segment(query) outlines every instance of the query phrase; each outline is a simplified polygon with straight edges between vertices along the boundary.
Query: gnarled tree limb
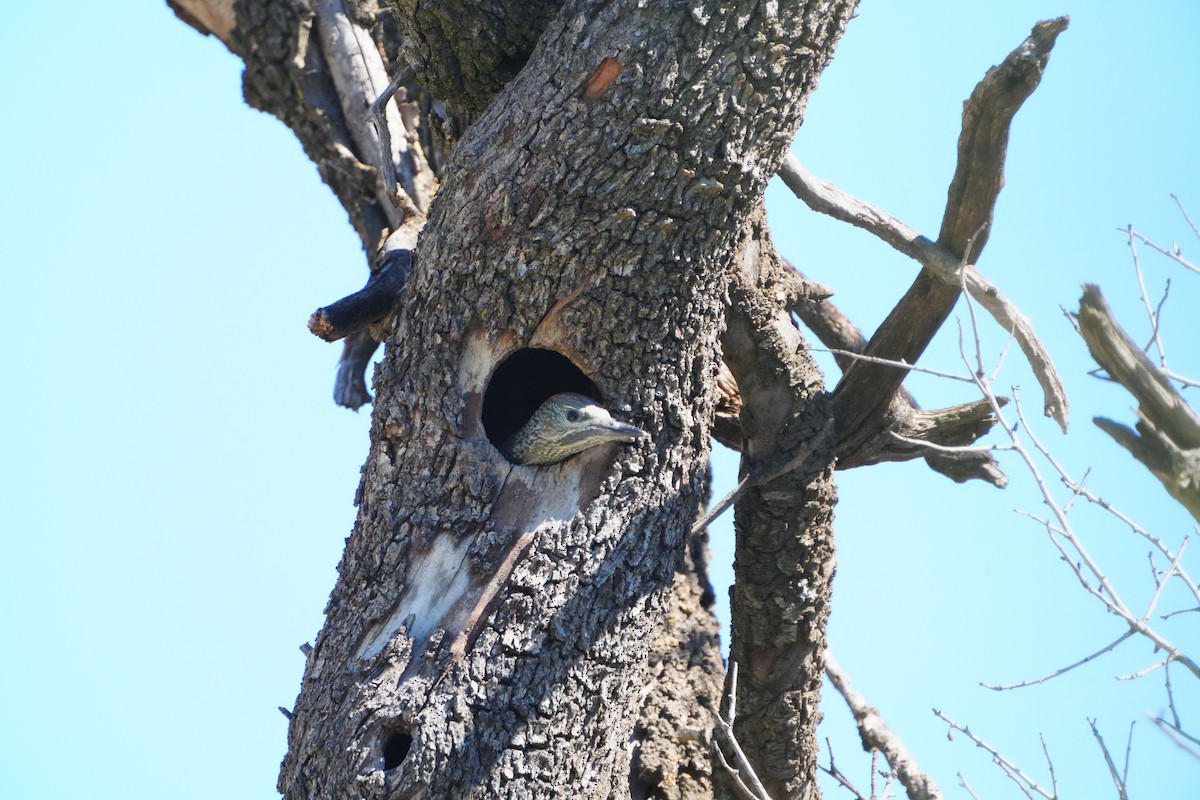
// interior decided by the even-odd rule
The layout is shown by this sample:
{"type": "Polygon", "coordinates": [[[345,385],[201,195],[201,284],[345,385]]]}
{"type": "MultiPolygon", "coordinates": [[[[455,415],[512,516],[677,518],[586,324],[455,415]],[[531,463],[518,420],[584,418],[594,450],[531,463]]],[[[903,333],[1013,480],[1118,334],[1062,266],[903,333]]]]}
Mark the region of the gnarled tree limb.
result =
{"type": "MultiPolygon", "coordinates": [[[[994,205],[1003,183],[1003,169],[1009,126],[1016,111],[1038,85],[1056,36],[1067,27],[1067,17],[1037,23],[1028,39],[986,75],[964,105],[962,132],[959,141],[959,157],[937,243],[930,242],[891,216],[814,179],[794,158],[789,158],[780,172],[787,184],[811,207],[870,230],[900,251],[917,259],[925,268],[868,343],[866,355],[914,363],[953,308],[963,283],[1015,335],[1036,370],[1046,396],[1045,411],[1066,428],[1066,398],[1051,362],[1019,310],[1000,300],[1001,294],[967,265],[976,260],[986,239],[994,205]]],[[[886,409],[908,370],[862,362],[850,364],[834,392],[839,430],[839,453],[847,457],[878,435],[886,423],[886,409]]]]}
{"type": "Polygon", "coordinates": [[[1162,372],[1120,326],[1097,286],[1086,283],[1077,316],[1079,329],[1093,357],[1108,373],[1110,377],[1130,391],[1138,401],[1136,430],[1111,420],[1097,417],[1093,421],[1147,467],[1163,485],[1196,519],[1200,521],[1200,417],[1162,372]]]}
{"type": "MultiPolygon", "coordinates": [[[[932,411],[922,410],[909,392],[902,385],[886,411],[887,426],[877,436],[853,453],[853,458],[840,458],[835,468],[847,469],[876,463],[924,458],[929,467],[959,483],[978,478],[999,487],[1006,485],[1007,479],[992,454],[984,450],[941,452],[900,440],[893,433],[905,438],[943,446],[968,445],[986,433],[996,421],[989,404],[978,402],[932,411]]],[[[778,286],[787,282],[782,279],[765,290],[764,303],[774,299],[800,318],[827,347],[838,350],[861,353],[866,342],[858,328],[825,298],[818,302],[790,301],[778,286]]],[[[730,449],[741,450],[742,434],[739,417],[743,405],[736,381],[724,363],[717,375],[717,408],[713,437],[730,449]]],[[[778,260],[781,276],[796,276],[802,284],[816,286],[784,259],[773,253],[771,257],[778,260]]],[[[834,358],[843,369],[854,360],[852,356],[834,352],[834,358]]]]}

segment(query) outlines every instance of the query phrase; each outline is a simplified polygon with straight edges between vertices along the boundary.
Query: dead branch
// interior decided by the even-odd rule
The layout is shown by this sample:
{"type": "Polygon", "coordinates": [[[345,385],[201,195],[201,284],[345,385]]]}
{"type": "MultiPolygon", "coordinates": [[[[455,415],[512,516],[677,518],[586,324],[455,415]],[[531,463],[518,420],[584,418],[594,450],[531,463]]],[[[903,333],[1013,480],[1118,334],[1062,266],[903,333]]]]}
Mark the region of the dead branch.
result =
{"type": "Polygon", "coordinates": [[[387,215],[392,230],[396,229],[410,217],[427,209],[434,185],[432,174],[419,148],[410,145],[402,116],[395,104],[386,100],[377,104],[378,98],[394,94],[383,59],[369,32],[347,14],[342,0],[317,0],[314,4],[317,37],[334,84],[342,111],[355,145],[356,156],[375,169],[380,179],[376,198],[387,215]],[[374,123],[373,109],[380,109],[389,133],[385,143],[374,123]],[[400,179],[400,185],[385,185],[382,179],[386,174],[400,179]]]}
{"type": "Polygon", "coordinates": [[[825,674],[838,692],[843,696],[855,719],[864,750],[881,752],[907,792],[910,800],[941,800],[943,795],[932,778],[922,771],[898,735],[886,724],[877,710],[867,704],[862,695],[850,686],[849,680],[831,652],[826,650],[825,674]]]}
{"type": "Polygon", "coordinates": [[[365,373],[380,343],[365,328],[348,335],[343,341],[343,351],[338,362],[334,385],[333,398],[337,405],[355,410],[372,401],[372,397],[367,387],[365,373]]]}
{"type": "MultiPolygon", "coordinates": [[[[1056,786],[1051,789],[1044,788],[1003,755],[995,748],[973,733],[966,727],[959,724],[937,709],[933,709],[934,714],[949,725],[952,730],[962,733],[977,746],[989,754],[996,765],[1024,791],[1031,791],[1049,800],[1057,800],[1057,793],[1056,786]]],[[[1053,778],[1053,769],[1051,773],[1053,778]]]]}
{"type": "MultiPolygon", "coordinates": [[[[975,261],[985,242],[996,198],[1003,184],[1003,167],[1010,123],[1017,109],[1038,85],[1057,35],[1067,28],[1067,17],[1038,23],[1027,40],[987,74],[964,105],[957,166],[937,244],[929,241],[892,216],[815,179],[791,156],[779,172],[788,186],[811,207],[871,231],[926,267],[873,337],[866,354],[914,363],[954,307],[965,271],[967,287],[1007,331],[1012,331],[1033,367],[1046,396],[1045,411],[1065,429],[1067,422],[1067,401],[1060,379],[1028,320],[969,264],[975,261]]],[[[881,413],[905,377],[905,371],[859,363],[850,366],[835,391],[839,424],[839,441],[867,441],[874,435],[881,413]]]]}
{"type": "Polygon", "coordinates": [[[1094,359],[1108,372],[1109,376],[1130,391],[1138,401],[1136,431],[1114,421],[1097,417],[1093,421],[1147,467],[1164,486],[1196,519],[1200,521],[1200,416],[1171,384],[1170,379],[1160,371],[1122,329],[1096,285],[1086,284],[1077,316],[1080,331],[1094,359]]]}
{"type": "MultiPolygon", "coordinates": [[[[974,479],[984,480],[998,487],[1006,486],[1008,480],[991,453],[985,450],[971,451],[939,452],[937,447],[897,446],[898,441],[917,439],[937,445],[963,445],[975,441],[989,430],[995,421],[989,408],[979,403],[932,411],[922,410],[910,392],[902,385],[896,393],[886,413],[889,420],[888,429],[852,454],[839,452],[838,470],[887,461],[901,461],[923,456],[930,468],[958,482],[974,479]],[[964,410],[970,414],[970,423],[963,415],[964,410]]],[[[802,303],[790,308],[827,348],[843,371],[864,351],[867,342],[859,329],[829,300],[815,303],[802,303]]],[[[790,262],[780,259],[786,268],[804,276],[790,262]]]]}
{"type": "Polygon", "coordinates": [[[412,253],[406,249],[393,250],[383,258],[377,270],[372,273],[363,288],[352,294],[314,312],[308,320],[308,328],[315,335],[328,342],[336,341],[389,315],[396,306],[412,268],[412,253]]]}
{"type": "Polygon", "coordinates": [[[735,736],[734,727],[736,720],[737,689],[738,679],[738,662],[730,661],[729,686],[726,699],[727,712],[725,717],[717,712],[714,730],[713,751],[722,766],[730,777],[739,794],[747,800],[772,800],[735,736]],[[729,750],[737,767],[729,764],[724,752],[725,748],[729,750]]]}
{"type": "Polygon", "coordinates": [[[1101,750],[1120,800],[1128,800],[1127,786],[1128,772],[1128,757],[1131,747],[1133,728],[1133,723],[1131,723],[1126,752],[1125,770],[1119,771],[1105,742],[1097,726],[1095,718],[1088,721],[1093,735],[1101,750]]]}

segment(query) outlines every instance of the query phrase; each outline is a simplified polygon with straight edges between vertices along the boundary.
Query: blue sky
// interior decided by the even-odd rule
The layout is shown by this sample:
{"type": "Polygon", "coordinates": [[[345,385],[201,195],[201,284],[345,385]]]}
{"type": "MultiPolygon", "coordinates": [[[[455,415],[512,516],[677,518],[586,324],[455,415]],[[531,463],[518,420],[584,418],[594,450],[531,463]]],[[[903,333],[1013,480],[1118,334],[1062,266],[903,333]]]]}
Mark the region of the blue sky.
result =
{"type": "MultiPolygon", "coordinates": [[[[338,350],[306,333],[309,311],[362,285],[363,255],[343,213],[283,125],[241,103],[239,62],[156,4],[11,5],[0,12],[0,85],[8,110],[0,157],[0,274],[9,303],[0,518],[0,796],[11,798],[270,798],[287,726],[278,709],[294,702],[304,661],[296,647],[314,637],[354,513],[352,502],[370,417],[334,408],[328,394],[338,350]]],[[[962,101],[985,71],[1022,40],[1036,19],[1071,13],[1041,87],[1017,117],[994,230],[979,267],[1031,316],[1056,358],[1073,402],[1069,436],[1037,421],[1034,427],[1075,474],[1094,468],[1088,484],[1175,545],[1194,526],[1151,478],[1090,423],[1096,414],[1132,421],[1130,397],[1085,375],[1091,362],[1059,310],[1077,307],[1080,282],[1097,281],[1131,329],[1146,330],[1127,246],[1116,228],[1130,222],[1154,239],[1200,250],[1168,195],[1177,193],[1200,220],[1199,5],[1183,0],[1148,4],[1135,14],[1116,2],[893,3],[866,0],[810,105],[795,151],[811,170],[934,236],[952,169],[962,101]]],[[[1046,780],[1038,734],[1046,735],[1064,798],[1114,796],[1085,718],[1094,716],[1116,750],[1136,719],[1130,785],[1135,797],[1185,797],[1200,783],[1200,767],[1154,731],[1144,715],[1163,708],[1162,677],[1115,681],[1157,660],[1138,642],[1047,685],[996,695],[978,684],[1036,678],[1118,636],[1122,626],[1083,595],[1038,528],[1012,510],[1042,511],[1031,482],[1010,460],[1011,487],[957,486],[915,462],[839,473],[839,558],[830,636],[843,666],[952,798],[960,769],[985,797],[1017,797],[985,755],[959,737],[951,743],[929,709],[939,707],[1046,780]]],[[[836,301],[863,329],[872,330],[915,275],[913,265],[860,232],[814,215],[774,185],[768,198],[778,244],[801,268],[837,289],[836,301]]],[[[1163,327],[1173,369],[1198,376],[1197,277],[1147,254],[1147,280],[1156,299],[1167,276],[1173,281],[1163,327]]],[[[1077,522],[1121,589],[1142,603],[1151,591],[1144,546],[1097,513],[1081,508],[1077,522]]],[[[840,699],[829,696],[825,715],[840,767],[866,780],[840,699]]],[[[918,375],[910,387],[928,408],[975,399],[968,389],[918,375]]],[[[1014,352],[999,385],[1021,384],[1028,412],[1038,418],[1037,387],[1014,352]]],[[[731,535],[727,517],[712,530],[716,578],[728,581],[731,535]]],[[[1177,703],[1195,731],[1200,708],[1195,682],[1176,669],[1177,703]]],[[[952,370],[960,364],[952,323],[923,363],[952,370]]],[[[1166,628],[1178,644],[1200,651],[1195,615],[1183,615],[1166,628]]],[[[985,347],[994,357],[1004,345],[1004,333],[985,325],[985,347]]],[[[719,455],[719,475],[726,486],[736,463],[719,455]]]]}

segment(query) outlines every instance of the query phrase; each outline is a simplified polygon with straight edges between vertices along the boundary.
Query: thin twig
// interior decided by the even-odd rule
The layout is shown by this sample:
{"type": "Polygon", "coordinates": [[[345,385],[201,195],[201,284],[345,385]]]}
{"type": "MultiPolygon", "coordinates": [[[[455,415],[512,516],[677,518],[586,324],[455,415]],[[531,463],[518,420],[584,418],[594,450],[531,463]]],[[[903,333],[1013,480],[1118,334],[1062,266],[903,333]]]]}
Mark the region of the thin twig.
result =
{"type": "Polygon", "coordinates": [[[888,366],[890,366],[943,378],[969,383],[975,383],[971,377],[938,370],[909,363],[903,360],[896,360],[870,356],[852,351],[833,348],[808,347],[809,352],[827,352],[831,354],[845,356],[851,359],[888,366]]]}
{"type": "Polygon", "coordinates": [[[1187,377],[1169,370],[1163,370],[1164,374],[1170,378],[1182,384],[1187,387],[1195,388],[1200,387],[1200,380],[1187,377]]]}
{"type": "Polygon", "coordinates": [[[390,82],[376,99],[370,105],[368,110],[369,116],[379,138],[382,155],[380,167],[385,190],[390,195],[397,194],[398,184],[395,164],[392,157],[391,132],[386,116],[388,103],[403,84],[411,78],[408,69],[402,69],[390,82]]]}
{"type": "Polygon", "coordinates": [[[1116,676],[1118,680],[1132,680],[1144,677],[1154,671],[1167,665],[1172,659],[1168,657],[1138,671],[1116,676]]]}
{"type": "Polygon", "coordinates": [[[1159,333],[1158,317],[1151,306],[1134,238],[1136,232],[1130,224],[1125,230],[1127,236],[1141,298],[1151,326],[1151,342],[1147,344],[1143,351],[1148,351],[1151,344],[1156,346],[1159,353],[1160,367],[1166,367],[1166,357],[1159,333]]]}
{"type": "MultiPolygon", "coordinates": [[[[976,369],[975,373],[978,378],[982,380],[986,373],[984,367],[982,351],[982,342],[980,337],[976,334],[975,341],[976,369]]],[[[964,253],[971,253],[977,238],[983,234],[987,227],[987,223],[985,221],[976,232],[969,239],[964,253]]],[[[978,334],[979,327],[975,312],[974,303],[967,301],[968,314],[971,322],[971,329],[978,334]]],[[[961,286],[964,296],[969,297],[966,282],[966,259],[964,254],[961,266],[961,286]]],[[[960,340],[962,335],[961,319],[958,321],[960,340]]]]}
{"type": "Polygon", "coordinates": [[[727,696],[727,703],[729,719],[727,720],[718,712],[716,716],[715,736],[712,745],[720,759],[721,763],[730,774],[739,790],[750,800],[772,800],[756,774],[733,732],[733,722],[736,716],[736,700],[738,665],[736,661],[731,661],[729,676],[730,687],[727,696]],[[721,741],[729,748],[736,764],[736,768],[729,764],[721,748],[721,741]]]}
{"type": "Polygon", "coordinates": [[[695,535],[707,527],[737,500],[751,484],[752,476],[748,474],[739,482],[735,488],[728,493],[695,522],[691,530],[691,534],[695,535]]]}
{"type": "Polygon", "coordinates": [[[1050,756],[1047,743],[1044,734],[1039,734],[1039,736],[1042,746],[1051,780],[1053,795],[1058,796],[1056,774],[1051,756],[1050,756]]]}
{"type": "Polygon", "coordinates": [[[944,721],[953,729],[958,731],[966,736],[978,747],[986,751],[997,765],[1028,795],[1030,790],[1049,800],[1056,800],[1056,793],[1046,790],[993,747],[970,731],[967,727],[960,725],[937,709],[933,709],[936,716],[944,721]]]}
{"type": "Polygon", "coordinates": [[[1135,721],[1131,720],[1127,742],[1125,757],[1122,773],[1122,783],[1127,785],[1132,746],[1132,738],[1135,721]]]}
{"type": "Polygon", "coordinates": [[[1164,669],[1164,675],[1165,689],[1168,700],[1168,707],[1172,715],[1173,723],[1176,728],[1181,728],[1182,724],[1175,704],[1170,673],[1170,664],[1167,664],[1164,669]]]}
{"type": "Polygon", "coordinates": [[[937,444],[929,441],[904,436],[890,429],[887,433],[896,440],[904,443],[929,449],[937,452],[950,453],[970,453],[1006,451],[1012,449],[1011,445],[996,444],[990,445],[962,445],[954,446],[937,444]]]}
{"type": "Polygon", "coordinates": [[[1142,618],[1142,622],[1146,622],[1152,614],[1168,581],[1176,574],[1179,568],[1179,562],[1182,558],[1183,554],[1186,549],[1187,539],[1185,539],[1182,546],[1179,549],[1167,570],[1162,573],[1162,578],[1157,583],[1155,592],[1148,604],[1145,612],[1142,618]]]}
{"type": "Polygon", "coordinates": [[[828,737],[826,737],[826,744],[829,757],[829,766],[825,767],[818,764],[818,767],[839,782],[838,783],[849,791],[855,796],[856,800],[874,800],[874,797],[865,795],[850,781],[848,777],[837,768],[835,764],[832,745],[828,737]]]}
{"type": "Polygon", "coordinates": [[[1018,683],[1001,685],[993,685],[985,683],[979,684],[985,688],[997,691],[1010,690],[1035,685],[1046,682],[1068,672],[1093,660],[1103,654],[1111,651],[1127,639],[1134,635],[1135,631],[1128,630],[1111,643],[1075,662],[1036,679],[1025,680],[1018,683]]]}
{"type": "Polygon", "coordinates": [[[980,800],[979,796],[970,785],[962,772],[958,772],[957,777],[959,778],[961,786],[963,787],[974,800],[980,800]]]}
{"type": "Polygon", "coordinates": [[[1200,228],[1194,223],[1177,195],[1172,193],[1170,196],[1176,203],[1180,211],[1198,239],[1200,239],[1200,228]]]}
{"type": "Polygon", "coordinates": [[[1101,749],[1106,763],[1109,769],[1111,777],[1117,790],[1120,800],[1128,800],[1128,796],[1125,783],[1118,771],[1109,751],[1097,727],[1095,719],[1088,719],[1094,737],[1101,749]]]}
{"type": "Polygon", "coordinates": [[[1132,235],[1148,246],[1166,256],[1192,272],[1200,274],[1200,268],[1186,259],[1177,251],[1169,250],[1159,245],[1136,231],[1132,231],[1132,235]]]}
{"type": "Polygon", "coordinates": [[[1196,759],[1200,761],[1200,750],[1191,746],[1188,741],[1200,746],[1200,740],[1187,734],[1181,730],[1173,726],[1167,721],[1157,717],[1153,717],[1152,719],[1156,726],[1173,742],[1180,748],[1196,759]]]}

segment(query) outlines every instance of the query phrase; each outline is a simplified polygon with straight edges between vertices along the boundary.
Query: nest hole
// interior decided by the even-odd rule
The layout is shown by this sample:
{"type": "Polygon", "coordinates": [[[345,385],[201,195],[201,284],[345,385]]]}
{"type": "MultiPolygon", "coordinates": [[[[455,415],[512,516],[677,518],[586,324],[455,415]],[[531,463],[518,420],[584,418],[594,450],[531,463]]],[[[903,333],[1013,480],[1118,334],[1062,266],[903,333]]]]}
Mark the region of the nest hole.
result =
{"type": "Polygon", "coordinates": [[[412,736],[406,731],[396,730],[387,734],[382,743],[383,762],[385,770],[390,770],[399,766],[410,751],[413,740],[412,736]]]}
{"type": "Polygon", "coordinates": [[[497,447],[526,423],[541,404],[552,395],[563,392],[575,392],[602,402],[602,398],[596,385],[569,358],[555,351],[536,348],[526,348],[517,351],[501,362],[492,375],[484,395],[481,412],[483,428],[490,442],[497,447]]]}

